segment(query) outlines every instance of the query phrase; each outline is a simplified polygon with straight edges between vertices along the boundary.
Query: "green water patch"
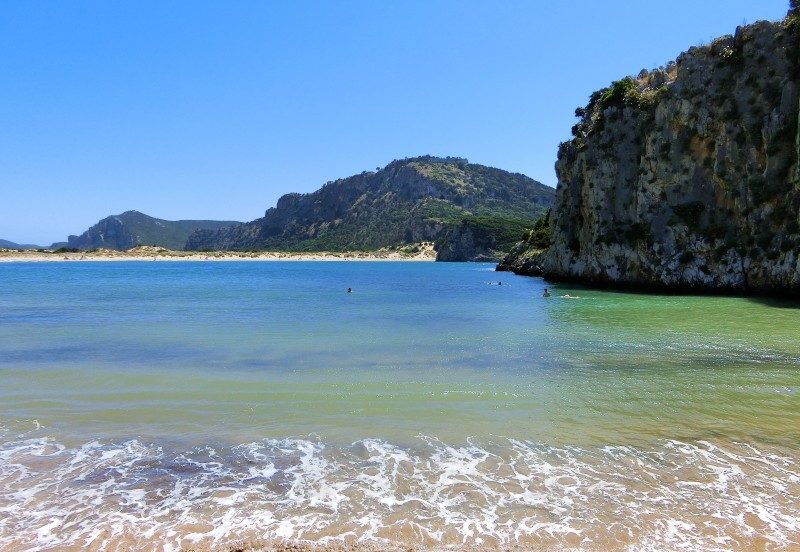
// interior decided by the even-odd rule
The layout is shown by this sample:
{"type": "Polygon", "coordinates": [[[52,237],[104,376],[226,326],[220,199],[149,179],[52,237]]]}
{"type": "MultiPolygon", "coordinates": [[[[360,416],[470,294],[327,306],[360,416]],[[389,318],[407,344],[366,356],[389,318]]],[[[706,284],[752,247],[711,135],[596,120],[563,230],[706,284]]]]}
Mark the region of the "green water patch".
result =
{"type": "Polygon", "coordinates": [[[176,263],[164,266],[99,263],[73,268],[0,266],[6,284],[0,292],[0,309],[6,314],[0,329],[0,424],[37,421],[47,432],[76,439],[179,438],[195,444],[217,441],[233,443],[311,435],[342,444],[373,437],[406,444],[422,434],[450,443],[495,436],[563,445],[646,444],[665,439],[726,439],[796,446],[800,433],[800,344],[797,338],[800,309],[739,298],[633,294],[549,285],[540,279],[493,273],[491,264],[390,263],[176,263]],[[551,287],[552,297],[541,297],[544,286],[551,287]]]}

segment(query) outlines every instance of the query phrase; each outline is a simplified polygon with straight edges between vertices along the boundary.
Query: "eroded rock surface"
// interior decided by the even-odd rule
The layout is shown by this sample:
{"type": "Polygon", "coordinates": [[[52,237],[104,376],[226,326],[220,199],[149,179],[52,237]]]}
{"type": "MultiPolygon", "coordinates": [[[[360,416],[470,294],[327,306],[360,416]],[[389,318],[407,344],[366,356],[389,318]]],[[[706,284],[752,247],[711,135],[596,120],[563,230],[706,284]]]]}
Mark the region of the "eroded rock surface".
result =
{"type": "Polygon", "coordinates": [[[800,129],[798,125],[800,77],[800,18],[792,13],[781,23],[760,22],[737,29],[735,34],[717,39],[708,46],[691,48],[664,68],[629,77],[593,94],[587,107],[575,111],[581,120],[573,129],[574,138],[560,145],[556,167],[559,182],[551,221],[552,245],[541,253],[519,245],[498,268],[602,285],[731,292],[800,293],[800,129]]]}

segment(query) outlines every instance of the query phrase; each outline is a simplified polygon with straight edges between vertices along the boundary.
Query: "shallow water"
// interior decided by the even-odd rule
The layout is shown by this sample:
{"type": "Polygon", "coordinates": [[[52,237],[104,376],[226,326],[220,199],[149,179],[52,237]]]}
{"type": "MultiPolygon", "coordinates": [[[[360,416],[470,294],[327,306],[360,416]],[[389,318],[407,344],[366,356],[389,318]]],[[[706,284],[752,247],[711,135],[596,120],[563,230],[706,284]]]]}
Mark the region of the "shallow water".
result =
{"type": "Polygon", "coordinates": [[[542,299],[543,280],[495,272],[485,264],[326,262],[90,263],[0,264],[0,546],[4,549],[133,548],[175,550],[195,544],[216,548],[241,538],[366,541],[425,545],[532,546],[544,549],[792,549],[800,546],[800,311],[796,305],[739,298],[636,295],[554,286],[554,297],[542,299]],[[573,301],[556,297],[564,293],[581,296],[573,301]]]}

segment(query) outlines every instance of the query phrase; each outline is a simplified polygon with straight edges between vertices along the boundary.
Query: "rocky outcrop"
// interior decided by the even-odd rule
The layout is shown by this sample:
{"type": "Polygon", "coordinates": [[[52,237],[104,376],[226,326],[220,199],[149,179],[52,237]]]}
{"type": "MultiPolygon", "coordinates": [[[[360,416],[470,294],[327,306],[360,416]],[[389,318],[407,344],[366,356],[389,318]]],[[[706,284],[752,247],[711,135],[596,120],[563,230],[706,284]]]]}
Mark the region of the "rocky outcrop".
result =
{"type": "Polygon", "coordinates": [[[534,276],[545,276],[545,272],[542,264],[544,249],[530,247],[526,242],[520,242],[513,247],[501,260],[496,267],[496,271],[508,271],[523,275],[534,276]]]}
{"type": "Polygon", "coordinates": [[[69,247],[82,249],[103,248],[118,250],[125,250],[134,247],[138,244],[138,240],[134,233],[128,229],[122,219],[117,216],[109,216],[101,220],[80,235],[69,235],[67,242],[69,247]]]}
{"type": "Polygon", "coordinates": [[[483,239],[474,229],[465,224],[454,224],[447,229],[435,243],[437,261],[463,261],[496,262],[503,258],[505,252],[498,248],[494,248],[492,243],[488,240],[483,239]]]}
{"type": "Polygon", "coordinates": [[[527,218],[495,216],[465,216],[459,221],[448,226],[440,235],[435,244],[437,254],[436,259],[440,261],[461,261],[468,260],[473,261],[496,262],[503,258],[515,245],[520,238],[528,236],[532,228],[544,224],[544,217],[536,220],[527,218]]]}
{"type": "Polygon", "coordinates": [[[792,14],[780,23],[761,22],[736,29],[735,35],[722,37],[707,46],[691,48],[666,67],[621,80],[592,95],[588,106],[575,111],[581,120],[573,129],[573,139],[560,145],[556,166],[558,185],[551,224],[552,245],[541,253],[523,246],[511,254],[498,268],[599,285],[746,293],[800,293],[800,128],[797,121],[800,110],[800,20],[792,14]]]}
{"type": "Polygon", "coordinates": [[[172,221],[154,218],[137,211],[128,211],[118,215],[110,216],[103,219],[78,236],[72,235],[68,237],[67,247],[85,249],[103,248],[117,250],[126,250],[141,245],[155,245],[174,250],[182,249],[190,234],[201,229],[212,230],[227,226],[241,224],[235,221],[188,220],[172,221]]]}
{"type": "MultiPolygon", "coordinates": [[[[381,169],[329,182],[315,192],[307,194],[291,193],[280,198],[276,206],[267,210],[264,217],[245,224],[215,231],[197,231],[189,237],[185,248],[193,250],[274,250],[315,251],[371,250],[433,240],[440,246],[450,248],[441,239],[467,218],[483,217],[529,221],[552,204],[554,190],[524,175],[471,163],[461,158],[423,156],[395,161],[381,169]]],[[[486,254],[480,245],[467,241],[447,256],[447,260],[470,260],[486,254]]]]}

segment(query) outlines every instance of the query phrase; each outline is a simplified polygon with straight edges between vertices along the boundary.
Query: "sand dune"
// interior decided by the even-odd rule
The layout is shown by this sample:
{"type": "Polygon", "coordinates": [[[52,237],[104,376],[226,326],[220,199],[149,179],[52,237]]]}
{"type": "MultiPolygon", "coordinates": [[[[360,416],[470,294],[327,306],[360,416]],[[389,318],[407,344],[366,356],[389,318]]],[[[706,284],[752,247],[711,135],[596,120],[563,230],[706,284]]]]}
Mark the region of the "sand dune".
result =
{"type": "Polygon", "coordinates": [[[432,243],[428,242],[396,249],[382,249],[373,251],[323,252],[273,252],[269,251],[253,252],[218,251],[209,252],[177,251],[151,246],[141,246],[124,251],[101,249],[83,252],[56,252],[29,250],[0,249],[0,262],[114,261],[274,261],[278,260],[299,261],[435,261],[435,253],[432,243]]]}

